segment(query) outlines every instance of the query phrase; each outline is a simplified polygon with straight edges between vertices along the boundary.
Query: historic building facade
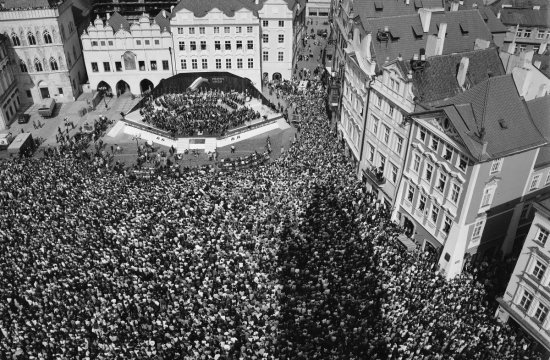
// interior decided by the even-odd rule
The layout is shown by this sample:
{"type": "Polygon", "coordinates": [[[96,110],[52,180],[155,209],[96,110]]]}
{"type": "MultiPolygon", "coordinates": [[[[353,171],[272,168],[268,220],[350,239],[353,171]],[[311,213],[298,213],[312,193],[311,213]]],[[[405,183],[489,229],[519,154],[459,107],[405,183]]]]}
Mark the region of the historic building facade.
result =
{"type": "Polygon", "coordinates": [[[12,66],[10,66],[10,61],[8,53],[10,45],[10,40],[5,36],[0,34],[0,105],[1,109],[0,114],[0,130],[5,129],[11,122],[14,119],[20,104],[18,89],[12,66]]]}
{"type": "Polygon", "coordinates": [[[68,0],[55,7],[49,5],[47,1],[40,1],[36,0],[32,8],[19,9],[16,2],[5,2],[10,11],[0,12],[0,32],[10,39],[11,45],[10,57],[15,71],[21,102],[26,103],[32,102],[39,103],[45,98],[53,98],[60,102],[73,101],[81,92],[81,83],[85,80],[86,75],[81,48],[72,10],[72,1],[68,0]]]}
{"type": "Polygon", "coordinates": [[[170,33],[169,20],[170,14],[163,9],[153,20],[146,14],[142,14],[138,21],[131,23],[118,13],[108,16],[105,22],[98,18],[87,29],[81,37],[84,55],[90,86],[93,90],[105,91],[106,94],[120,95],[129,92],[136,95],[145,93],[153,88],[163,79],[174,75],[174,66],[171,54],[172,38],[170,33]]]}

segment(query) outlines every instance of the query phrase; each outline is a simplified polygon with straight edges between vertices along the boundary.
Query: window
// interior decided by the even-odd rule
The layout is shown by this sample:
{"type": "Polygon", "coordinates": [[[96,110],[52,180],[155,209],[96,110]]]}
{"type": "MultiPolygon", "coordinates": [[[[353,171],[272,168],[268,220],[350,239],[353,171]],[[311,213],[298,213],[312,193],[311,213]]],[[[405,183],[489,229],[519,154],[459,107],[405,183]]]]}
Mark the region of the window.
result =
{"type": "Polygon", "coordinates": [[[231,50],[231,41],[227,40],[229,41],[225,41],[225,50],[231,50]]]}
{"type": "Polygon", "coordinates": [[[224,27],[224,33],[229,34],[230,32],[230,27],[224,27]]]}
{"type": "Polygon", "coordinates": [[[145,61],[138,61],[139,70],[142,71],[146,71],[145,65],[145,61]]]}
{"type": "Polygon", "coordinates": [[[194,35],[195,33],[195,29],[194,27],[190,27],[189,30],[189,34],[194,35]]]}
{"type": "Polygon", "coordinates": [[[207,69],[208,67],[208,60],[206,59],[202,59],[202,69],[207,69]]]}
{"type": "Polygon", "coordinates": [[[44,39],[44,43],[47,44],[51,44],[52,42],[52,38],[48,31],[44,31],[43,35],[44,39]]]}
{"type": "Polygon", "coordinates": [[[432,177],[433,173],[433,165],[431,163],[427,163],[426,165],[425,178],[428,182],[431,182],[432,177]]]}
{"type": "Polygon", "coordinates": [[[243,60],[242,58],[238,58],[237,61],[237,67],[238,69],[242,69],[243,67],[243,60]]]}
{"type": "Polygon", "coordinates": [[[406,199],[407,201],[412,203],[412,202],[414,198],[415,190],[413,185],[409,183],[407,195],[406,199]]]}
{"type": "Polygon", "coordinates": [[[58,93],[59,95],[63,95],[64,93],[63,88],[62,87],[58,87],[58,93]]]}
{"type": "Polygon", "coordinates": [[[490,171],[490,174],[493,174],[499,172],[501,169],[503,160],[502,158],[498,158],[500,159],[493,160],[490,171]]]}
{"type": "Polygon", "coordinates": [[[262,39],[263,43],[268,43],[269,41],[269,35],[267,34],[262,34],[262,39]]]}
{"type": "Polygon", "coordinates": [[[542,323],[545,321],[548,314],[548,307],[547,307],[541,303],[539,303],[537,310],[536,310],[534,315],[535,319],[541,323],[542,323]]]}
{"type": "Polygon", "coordinates": [[[495,189],[495,187],[493,186],[489,186],[484,189],[482,199],[481,206],[482,208],[491,205],[495,189]]]}
{"type": "Polygon", "coordinates": [[[27,97],[30,98],[32,98],[32,94],[30,90],[26,90],[25,92],[27,97]]]}
{"type": "Polygon", "coordinates": [[[35,36],[31,33],[29,32],[27,36],[29,45],[36,45],[36,40],[35,36]]]}
{"type": "Polygon", "coordinates": [[[522,37],[523,30],[520,28],[518,28],[516,34],[517,37],[522,37]]]}
{"type": "Polygon", "coordinates": [[[378,120],[377,118],[373,116],[373,125],[372,130],[375,135],[377,135],[378,131],[379,122],[379,118],[378,120]]]}
{"type": "Polygon", "coordinates": [[[14,33],[11,36],[11,38],[13,46],[20,46],[21,44],[19,37],[14,33]]]}
{"type": "Polygon", "coordinates": [[[534,268],[533,266],[532,275],[535,277],[540,281],[542,279],[547,268],[547,267],[545,264],[538,260],[537,259],[534,268]]]}
{"type": "Polygon", "coordinates": [[[474,225],[472,236],[472,239],[476,239],[481,237],[482,231],[484,225],[484,221],[483,219],[479,219],[474,225]]]}
{"type": "Polygon", "coordinates": [[[532,30],[530,29],[525,29],[524,34],[523,32],[523,37],[526,38],[530,37],[532,32],[532,30]]]}
{"type": "Polygon", "coordinates": [[[454,183],[453,183],[451,191],[451,195],[450,198],[452,202],[456,204],[458,201],[461,190],[461,188],[458,184],[454,183]]]}
{"type": "Polygon", "coordinates": [[[226,59],[226,67],[227,69],[231,69],[232,65],[231,59],[226,59]]]}
{"type": "Polygon", "coordinates": [[[278,52],[278,61],[280,62],[284,61],[284,52],[278,52]]]}
{"type": "MultiPolygon", "coordinates": [[[[113,44],[113,41],[109,40],[108,43],[109,46],[113,46],[114,42],[113,44]]],[[[155,44],[157,44],[158,46],[159,40],[155,40],[155,44]]]]}
{"type": "Polygon", "coordinates": [[[537,189],[538,188],[541,176],[541,174],[535,174],[532,179],[530,184],[529,191],[532,191],[537,189]]]}
{"type": "Polygon", "coordinates": [[[141,45],[141,40],[136,40],[136,45],[141,45]]]}
{"type": "Polygon", "coordinates": [[[380,153],[379,154],[379,160],[380,158],[379,164],[379,168],[382,173],[385,169],[386,157],[380,153]]]}
{"type": "Polygon", "coordinates": [[[422,126],[421,128],[420,126],[418,135],[419,141],[420,139],[423,143],[425,141],[426,137],[426,128],[425,130],[422,126]]]}
{"type": "Polygon", "coordinates": [[[236,43],[236,49],[238,50],[242,50],[243,47],[242,40],[237,40],[236,43]]]}
{"type": "Polygon", "coordinates": [[[253,58],[248,58],[248,68],[252,68],[254,67],[253,58]]]}
{"type": "Polygon", "coordinates": [[[199,34],[205,34],[205,27],[199,27],[199,34]]]}
{"type": "Polygon", "coordinates": [[[253,45],[253,40],[248,40],[247,43],[247,49],[249,50],[253,50],[254,46],[253,45]]]}
{"type": "Polygon", "coordinates": [[[445,160],[450,161],[451,161],[453,152],[452,147],[451,148],[448,144],[447,146],[446,144],[443,156],[445,160]]]}
{"type": "Polygon", "coordinates": [[[391,175],[391,181],[394,183],[396,183],[398,174],[398,170],[397,166],[396,166],[392,164],[391,175]]]}
{"type": "Polygon", "coordinates": [[[418,210],[423,211],[425,210],[426,204],[427,199],[425,195],[421,194],[419,200],[418,206],[418,210]]]}
{"type": "Polygon", "coordinates": [[[382,98],[378,96],[377,97],[376,106],[379,108],[383,107],[382,106],[382,98]]]}
{"type": "Polygon", "coordinates": [[[533,300],[533,295],[526,290],[524,290],[523,296],[519,304],[525,311],[528,311],[530,307],[533,300]]]}
{"type": "Polygon", "coordinates": [[[242,33],[242,27],[241,26],[237,26],[236,29],[236,33],[242,33]]]}
{"type": "Polygon", "coordinates": [[[151,61],[150,63],[150,67],[152,71],[156,71],[157,69],[157,62],[155,61],[151,61]]]}
{"type": "Polygon", "coordinates": [[[20,61],[20,69],[22,73],[27,73],[28,71],[27,65],[22,61],[20,61]]]}
{"type": "Polygon", "coordinates": [[[445,190],[446,183],[447,179],[447,176],[444,174],[440,172],[439,175],[437,188],[438,192],[439,190],[442,194],[445,190]]]}
{"type": "Polygon", "coordinates": [[[216,59],[215,61],[215,65],[216,69],[221,69],[221,59],[216,59]]]}
{"type": "Polygon", "coordinates": [[[262,22],[262,26],[264,27],[268,27],[269,23],[267,20],[263,20],[262,22]]]}
{"type": "Polygon", "coordinates": [[[185,49],[185,42],[183,41],[179,41],[179,49],[180,51],[184,51],[185,49]]]}
{"type": "Polygon", "coordinates": [[[191,62],[192,66],[192,69],[198,69],[198,64],[197,59],[192,59],[191,62]]]}
{"type": "Polygon", "coordinates": [[[247,26],[247,33],[252,33],[253,31],[253,30],[252,26],[247,26]]]}
{"type": "Polygon", "coordinates": [[[372,164],[374,162],[375,150],[374,146],[373,146],[369,144],[369,160],[372,164]]]}
{"type": "Polygon", "coordinates": [[[284,34],[279,34],[278,37],[278,42],[280,43],[284,43],[284,34]]]}
{"type": "Polygon", "coordinates": [[[420,165],[421,159],[419,155],[415,153],[414,156],[412,166],[412,171],[413,171],[418,174],[420,165]]]}
{"type": "Polygon", "coordinates": [[[92,71],[93,72],[98,72],[99,70],[98,71],[98,66],[97,62],[93,62],[91,63],[92,71]]]}
{"type": "Polygon", "coordinates": [[[388,115],[393,118],[394,112],[394,108],[391,104],[388,108],[388,115]]]}
{"type": "Polygon", "coordinates": [[[262,56],[262,60],[264,61],[268,61],[269,59],[269,55],[268,51],[263,51],[262,56]]]}
{"type": "Polygon", "coordinates": [[[187,66],[186,59],[181,59],[180,61],[180,65],[181,69],[185,70],[186,68],[187,70],[187,66]]]}
{"type": "Polygon", "coordinates": [[[550,184],[550,172],[549,172],[546,178],[545,185],[546,185],[550,184]]]}
{"type": "Polygon", "coordinates": [[[540,228],[536,236],[535,240],[539,242],[544,246],[545,245],[550,233],[549,231],[543,228],[540,228]]]}
{"type": "Polygon", "coordinates": [[[432,203],[432,207],[430,217],[431,222],[435,223],[433,224],[437,223],[438,216],[440,209],[437,205],[433,204],[432,203]]]}
{"type": "Polygon", "coordinates": [[[285,23],[284,25],[285,21],[283,20],[279,20],[278,23],[279,27],[284,27],[285,23]]]}
{"type": "Polygon", "coordinates": [[[220,32],[220,28],[217,26],[215,26],[214,29],[214,33],[217,34],[220,32]]]}
{"type": "Polygon", "coordinates": [[[178,27],[178,34],[183,34],[184,32],[184,28],[180,27],[178,27]]]}
{"type": "Polygon", "coordinates": [[[459,159],[458,168],[465,173],[468,162],[467,157],[463,155],[460,155],[459,159]]]}
{"type": "Polygon", "coordinates": [[[442,229],[443,232],[448,235],[450,231],[450,229],[452,225],[452,220],[449,216],[445,215],[444,220],[444,221],[442,229]]]}
{"type": "Polygon", "coordinates": [[[200,44],[200,50],[207,50],[207,45],[206,41],[201,41],[200,44]]]}
{"type": "Polygon", "coordinates": [[[115,68],[117,72],[121,72],[122,70],[122,62],[117,62],[119,61],[115,62],[115,68]]]}
{"type": "Polygon", "coordinates": [[[383,139],[386,144],[390,143],[389,142],[390,134],[390,128],[388,126],[384,125],[383,124],[384,132],[383,139]]]}
{"type": "Polygon", "coordinates": [[[431,143],[431,149],[437,152],[439,144],[439,138],[435,137],[437,136],[432,136],[431,143]]]}
{"type": "Polygon", "coordinates": [[[50,57],[50,67],[52,71],[56,71],[59,70],[57,61],[52,57],[51,59],[50,57]]]}
{"type": "Polygon", "coordinates": [[[544,29],[538,29],[537,35],[537,39],[544,39],[545,31],[544,29]]]}
{"type": "Polygon", "coordinates": [[[396,141],[396,152],[399,154],[401,154],[403,147],[403,138],[398,135],[395,135],[396,141]]]}
{"type": "Polygon", "coordinates": [[[145,40],[145,45],[150,45],[150,40],[145,40]]]}
{"type": "Polygon", "coordinates": [[[221,50],[221,41],[215,41],[215,50],[221,50]]]}
{"type": "Polygon", "coordinates": [[[191,41],[190,44],[190,50],[192,51],[196,51],[197,49],[196,41],[191,41]]]}

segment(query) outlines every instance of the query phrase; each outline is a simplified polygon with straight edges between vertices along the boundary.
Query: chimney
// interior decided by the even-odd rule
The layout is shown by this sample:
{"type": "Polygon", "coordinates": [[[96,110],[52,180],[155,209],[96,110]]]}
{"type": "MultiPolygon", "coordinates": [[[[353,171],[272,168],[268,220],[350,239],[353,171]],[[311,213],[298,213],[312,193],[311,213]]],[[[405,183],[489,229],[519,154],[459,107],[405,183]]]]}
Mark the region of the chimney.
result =
{"type": "Polygon", "coordinates": [[[459,7],[459,3],[454,1],[451,3],[450,10],[451,11],[458,11],[459,7]]]}
{"type": "Polygon", "coordinates": [[[474,50],[485,49],[489,48],[490,43],[491,42],[486,40],[480,39],[476,39],[474,45],[474,50]]]}
{"type": "Polygon", "coordinates": [[[410,5],[410,0],[406,0],[405,3],[406,1],[406,5],[410,5]]]}
{"type": "Polygon", "coordinates": [[[255,0],[255,5],[259,5],[259,0],[255,0]]]}
{"type": "Polygon", "coordinates": [[[535,5],[534,7],[533,5],[533,10],[540,10],[540,5],[535,5]]]}
{"type": "Polygon", "coordinates": [[[110,14],[108,13],[106,13],[106,19],[109,20],[110,18],[110,14]]]}
{"type": "Polygon", "coordinates": [[[175,6],[173,4],[170,8],[170,12],[172,13],[175,6]]]}
{"type": "Polygon", "coordinates": [[[429,34],[427,38],[425,56],[429,58],[433,56],[437,55],[437,48],[438,38],[434,35],[429,34]]]}
{"type": "Polygon", "coordinates": [[[497,13],[496,17],[498,18],[496,19],[500,19],[501,18],[501,14],[500,9],[497,13]]]}
{"type": "Polygon", "coordinates": [[[537,60],[535,61],[534,61],[533,65],[538,69],[540,69],[541,65],[541,60],[537,60]]]}
{"type": "Polygon", "coordinates": [[[371,49],[372,35],[371,33],[367,33],[363,40],[363,50],[365,59],[369,60],[370,62],[371,58],[371,49]]]}
{"type": "Polygon", "coordinates": [[[442,55],[446,34],[447,27],[447,23],[440,23],[439,27],[436,50],[436,55],[442,55]]]}
{"type": "Polygon", "coordinates": [[[430,28],[430,23],[432,14],[430,10],[423,8],[422,8],[418,10],[423,30],[424,33],[428,33],[430,28]]]}
{"type": "Polygon", "coordinates": [[[538,91],[537,97],[541,97],[546,96],[546,95],[548,92],[547,88],[547,84],[542,84],[539,88],[539,93],[538,91]]]}
{"type": "Polygon", "coordinates": [[[166,13],[166,12],[163,8],[162,12],[162,16],[165,18],[167,18],[166,13]]]}
{"type": "Polygon", "coordinates": [[[542,54],[541,55],[545,53],[547,48],[547,44],[549,43],[545,42],[543,43],[541,43],[540,46],[538,53],[538,54],[542,54]]]}
{"type": "Polygon", "coordinates": [[[398,61],[402,61],[403,59],[401,53],[400,53],[397,58],[398,61]]]}
{"type": "Polygon", "coordinates": [[[469,58],[463,56],[460,62],[458,72],[456,76],[459,85],[464,91],[464,87],[467,73],[469,65],[469,58]]]}

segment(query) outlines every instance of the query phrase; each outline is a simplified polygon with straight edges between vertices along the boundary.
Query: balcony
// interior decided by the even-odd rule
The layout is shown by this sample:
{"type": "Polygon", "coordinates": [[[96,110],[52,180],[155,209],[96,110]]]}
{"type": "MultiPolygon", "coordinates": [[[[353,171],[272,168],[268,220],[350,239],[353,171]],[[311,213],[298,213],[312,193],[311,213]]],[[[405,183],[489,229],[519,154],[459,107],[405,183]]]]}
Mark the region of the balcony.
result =
{"type": "Polygon", "coordinates": [[[386,180],[383,174],[383,170],[374,166],[369,169],[365,169],[365,173],[369,179],[378,185],[383,185],[386,181],[386,180]]]}

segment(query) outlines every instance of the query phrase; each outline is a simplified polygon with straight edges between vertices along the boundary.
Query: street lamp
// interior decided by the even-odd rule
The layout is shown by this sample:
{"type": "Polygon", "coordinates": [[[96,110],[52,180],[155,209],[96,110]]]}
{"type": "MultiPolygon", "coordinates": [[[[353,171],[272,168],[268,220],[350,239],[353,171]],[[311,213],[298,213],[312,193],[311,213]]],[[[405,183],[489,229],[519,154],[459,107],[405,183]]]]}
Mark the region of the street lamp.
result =
{"type": "Polygon", "coordinates": [[[136,145],[138,154],[139,156],[140,149],[139,151],[139,146],[138,139],[142,138],[141,137],[141,135],[140,133],[138,137],[138,135],[133,136],[132,140],[135,140],[136,141],[136,145]]]}
{"type": "Polygon", "coordinates": [[[106,92],[108,88],[105,86],[101,86],[99,87],[98,88],[98,89],[102,94],[106,110],[108,107],[106,101],[106,92]]]}

